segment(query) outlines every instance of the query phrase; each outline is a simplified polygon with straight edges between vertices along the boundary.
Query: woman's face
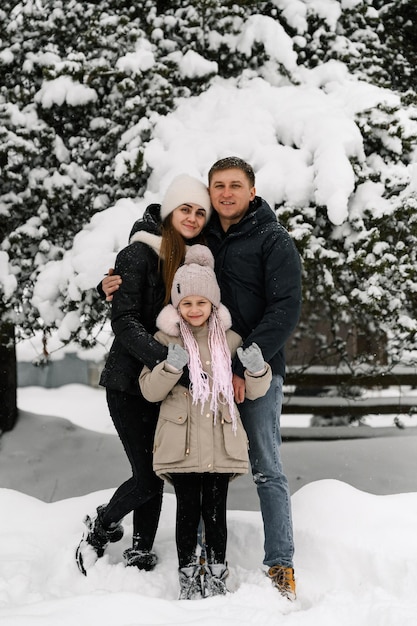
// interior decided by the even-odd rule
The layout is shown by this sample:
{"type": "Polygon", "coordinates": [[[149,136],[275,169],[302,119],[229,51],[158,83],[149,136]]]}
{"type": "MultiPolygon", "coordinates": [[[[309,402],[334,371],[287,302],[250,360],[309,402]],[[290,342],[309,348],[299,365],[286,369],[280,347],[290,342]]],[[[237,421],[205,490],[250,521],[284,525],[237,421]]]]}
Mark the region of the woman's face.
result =
{"type": "Polygon", "coordinates": [[[206,222],[206,210],[199,205],[191,203],[183,204],[176,208],[172,213],[171,223],[173,228],[185,239],[191,239],[198,236],[201,232],[206,222]]]}

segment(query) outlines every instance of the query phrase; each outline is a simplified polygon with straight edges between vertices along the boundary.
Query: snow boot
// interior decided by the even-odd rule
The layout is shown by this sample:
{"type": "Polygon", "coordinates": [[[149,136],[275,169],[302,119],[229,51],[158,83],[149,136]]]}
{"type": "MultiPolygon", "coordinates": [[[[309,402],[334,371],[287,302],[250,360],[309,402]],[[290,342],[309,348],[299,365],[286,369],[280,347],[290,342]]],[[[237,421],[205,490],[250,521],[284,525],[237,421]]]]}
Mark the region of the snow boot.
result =
{"type": "Polygon", "coordinates": [[[127,549],[122,553],[125,560],[126,566],[136,566],[139,570],[150,571],[154,569],[158,561],[157,555],[151,551],[140,547],[141,542],[139,536],[133,536],[133,547],[127,549]]]}
{"type": "Polygon", "coordinates": [[[203,598],[211,597],[219,595],[224,595],[228,592],[225,581],[229,573],[227,566],[227,564],[206,564],[204,572],[203,589],[203,598]]]}
{"type": "Polygon", "coordinates": [[[271,580],[273,584],[283,596],[293,602],[296,598],[296,585],[294,577],[294,569],[291,567],[287,567],[279,565],[276,565],[269,568],[267,575],[271,580]]]}
{"type": "Polygon", "coordinates": [[[96,511],[96,516],[90,517],[88,514],[83,521],[86,527],[85,531],[76,551],[76,560],[78,568],[82,574],[87,575],[87,570],[94,565],[98,558],[102,557],[108,544],[119,541],[123,536],[123,527],[120,522],[114,523],[107,529],[103,527],[102,514],[107,505],[100,505],[96,511]]]}
{"type": "Polygon", "coordinates": [[[179,568],[179,575],[180,589],[179,600],[191,600],[200,599],[203,597],[202,588],[202,581],[204,569],[202,568],[200,564],[192,564],[190,566],[179,568]]]}

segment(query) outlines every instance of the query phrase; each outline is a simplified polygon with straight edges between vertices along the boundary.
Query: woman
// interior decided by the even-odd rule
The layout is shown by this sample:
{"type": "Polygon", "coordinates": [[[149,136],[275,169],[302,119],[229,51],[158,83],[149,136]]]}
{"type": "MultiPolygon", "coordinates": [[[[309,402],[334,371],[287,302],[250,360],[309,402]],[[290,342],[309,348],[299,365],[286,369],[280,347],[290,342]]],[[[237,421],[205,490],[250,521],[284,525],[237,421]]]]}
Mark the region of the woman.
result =
{"type": "Polygon", "coordinates": [[[119,541],[123,535],[122,518],[133,510],[133,534],[132,547],[124,551],[125,564],[149,571],[155,567],[158,558],[152,549],[159,519],[162,501],[163,481],[154,474],[152,467],[152,448],[159,407],[145,400],[140,391],[138,378],[144,364],[152,368],[167,357],[167,349],[154,339],[156,318],[163,306],[169,302],[173,276],[185,257],[186,245],[200,241],[202,230],[210,216],[211,206],[207,188],[202,182],[184,174],[174,179],[168,188],[161,205],[153,204],[147,208],[141,221],[135,224],[135,234],[131,237],[130,244],[118,254],[114,272],[123,278],[113,298],[111,315],[112,327],[115,337],[99,383],[106,388],[109,411],[132,468],[132,476],[118,488],[108,504],[99,506],[95,515],[84,518],[86,529],[76,552],[77,565],[83,574],[102,556],[109,542],[119,541]]]}

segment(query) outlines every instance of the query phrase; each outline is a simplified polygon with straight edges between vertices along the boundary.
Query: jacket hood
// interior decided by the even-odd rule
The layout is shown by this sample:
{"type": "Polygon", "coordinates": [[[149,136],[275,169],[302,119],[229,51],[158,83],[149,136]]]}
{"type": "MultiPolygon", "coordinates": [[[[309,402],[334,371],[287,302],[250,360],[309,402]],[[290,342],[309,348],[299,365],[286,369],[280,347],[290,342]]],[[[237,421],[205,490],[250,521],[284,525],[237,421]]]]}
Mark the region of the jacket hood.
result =
{"type": "Polygon", "coordinates": [[[157,255],[160,255],[161,237],[160,204],[151,204],[146,209],[143,215],[143,217],[135,222],[132,228],[129,239],[129,243],[140,242],[145,244],[155,251],[157,255]]]}
{"type": "Polygon", "coordinates": [[[142,218],[138,219],[134,224],[130,233],[129,240],[130,242],[132,237],[135,233],[144,231],[156,235],[161,235],[160,204],[151,204],[146,208],[142,218]]]}
{"type": "MultiPolygon", "coordinates": [[[[180,333],[179,326],[180,315],[177,309],[171,304],[167,304],[162,310],[158,316],[156,321],[156,325],[160,330],[169,335],[174,337],[178,337],[180,333]]],[[[231,328],[232,322],[229,310],[221,303],[217,310],[220,319],[226,331],[231,328]]]]}

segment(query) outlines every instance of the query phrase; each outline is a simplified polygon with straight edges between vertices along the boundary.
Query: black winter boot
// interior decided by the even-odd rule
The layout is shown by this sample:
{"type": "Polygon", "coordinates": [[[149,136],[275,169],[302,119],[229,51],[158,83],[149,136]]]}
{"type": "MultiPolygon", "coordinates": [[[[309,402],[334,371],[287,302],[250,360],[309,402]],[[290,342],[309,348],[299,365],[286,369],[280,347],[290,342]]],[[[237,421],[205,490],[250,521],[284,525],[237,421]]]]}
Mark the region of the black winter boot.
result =
{"type": "Polygon", "coordinates": [[[133,547],[126,549],[123,553],[124,558],[127,566],[134,566],[141,570],[150,571],[154,569],[158,561],[158,558],[156,554],[150,550],[144,549],[141,548],[141,541],[139,536],[133,536],[133,547]]]}
{"type": "Polygon", "coordinates": [[[124,532],[123,527],[120,522],[112,524],[108,529],[104,528],[102,520],[102,514],[107,505],[100,505],[97,509],[95,517],[86,516],[83,521],[86,526],[83,536],[76,550],[76,560],[79,570],[85,575],[87,575],[87,569],[93,566],[97,559],[103,556],[105,549],[109,543],[118,542],[123,536],[124,532]]]}

